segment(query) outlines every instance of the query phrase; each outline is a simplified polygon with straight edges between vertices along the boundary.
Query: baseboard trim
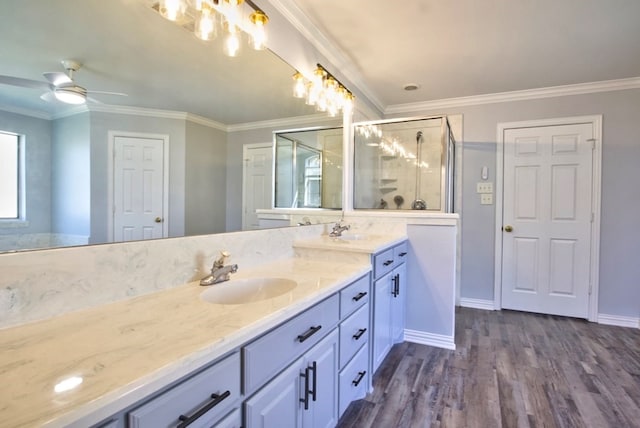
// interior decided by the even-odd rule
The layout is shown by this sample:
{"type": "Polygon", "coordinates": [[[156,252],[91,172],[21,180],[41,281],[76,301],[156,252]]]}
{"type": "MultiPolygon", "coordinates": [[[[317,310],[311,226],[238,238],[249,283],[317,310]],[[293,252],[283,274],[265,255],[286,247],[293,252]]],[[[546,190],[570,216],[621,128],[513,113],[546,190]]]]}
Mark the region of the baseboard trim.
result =
{"type": "Polygon", "coordinates": [[[453,336],[442,335],[420,331],[405,329],[404,332],[404,341],[415,343],[442,348],[451,350],[455,350],[456,348],[453,336]]]}
{"type": "Polygon", "coordinates": [[[597,322],[600,324],[616,326],[625,327],[636,328],[640,328],[640,318],[636,318],[632,317],[604,314],[600,313],[602,314],[598,314],[597,322]]]}
{"type": "Polygon", "coordinates": [[[460,303],[459,301],[461,307],[478,309],[485,310],[491,310],[491,311],[495,310],[494,301],[492,300],[477,299],[471,298],[460,298],[460,303]]]}

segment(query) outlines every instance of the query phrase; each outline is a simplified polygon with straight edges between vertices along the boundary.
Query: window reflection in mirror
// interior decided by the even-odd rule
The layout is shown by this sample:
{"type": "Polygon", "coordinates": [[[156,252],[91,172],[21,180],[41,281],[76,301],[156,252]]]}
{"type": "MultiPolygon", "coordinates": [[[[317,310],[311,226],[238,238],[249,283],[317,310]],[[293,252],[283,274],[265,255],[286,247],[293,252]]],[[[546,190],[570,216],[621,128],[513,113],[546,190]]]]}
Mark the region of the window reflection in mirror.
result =
{"type": "Polygon", "coordinates": [[[342,166],[343,162],[342,143],[342,128],[327,128],[321,129],[315,128],[311,129],[279,132],[275,132],[275,175],[274,200],[276,208],[315,208],[342,209],[342,166]]]}

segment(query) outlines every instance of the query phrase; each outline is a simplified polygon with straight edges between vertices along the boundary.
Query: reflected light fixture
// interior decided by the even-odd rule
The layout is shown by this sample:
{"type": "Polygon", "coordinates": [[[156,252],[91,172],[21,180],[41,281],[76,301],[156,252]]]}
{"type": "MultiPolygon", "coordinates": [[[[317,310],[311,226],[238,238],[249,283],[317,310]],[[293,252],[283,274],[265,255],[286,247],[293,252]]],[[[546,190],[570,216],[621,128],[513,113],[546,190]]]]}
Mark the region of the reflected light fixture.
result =
{"type": "Polygon", "coordinates": [[[160,0],[152,6],[160,15],[192,32],[201,40],[208,41],[216,38],[218,31],[218,26],[222,25],[226,32],[223,44],[223,52],[229,56],[237,56],[241,46],[241,38],[243,32],[248,34],[250,43],[254,49],[261,50],[266,48],[267,37],[266,26],[269,20],[268,16],[251,0],[160,0]]]}
{"type": "Polygon", "coordinates": [[[72,85],[56,87],[53,93],[57,100],[69,104],[78,105],[86,103],[86,90],[78,85],[72,85]]]}
{"type": "Polygon", "coordinates": [[[306,104],[315,106],[317,111],[326,112],[331,116],[336,116],[339,112],[348,113],[352,113],[355,96],[337,79],[320,64],[317,64],[312,77],[307,80],[300,72],[296,72],[293,76],[294,84],[293,93],[295,98],[305,98],[306,104]]]}

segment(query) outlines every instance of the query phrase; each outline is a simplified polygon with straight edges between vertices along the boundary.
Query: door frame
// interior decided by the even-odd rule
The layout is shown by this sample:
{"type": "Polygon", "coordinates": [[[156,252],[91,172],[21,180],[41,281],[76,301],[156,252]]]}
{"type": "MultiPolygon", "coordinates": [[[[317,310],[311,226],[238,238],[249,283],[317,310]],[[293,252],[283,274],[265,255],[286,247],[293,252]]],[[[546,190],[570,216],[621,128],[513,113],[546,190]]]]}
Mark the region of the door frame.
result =
{"type": "Polygon", "coordinates": [[[123,131],[116,131],[110,130],[108,133],[108,154],[107,177],[107,235],[109,242],[115,242],[114,237],[114,216],[115,212],[114,195],[115,142],[116,137],[157,139],[162,140],[163,144],[163,207],[162,217],[164,220],[162,223],[162,238],[168,237],[169,225],[169,220],[168,216],[169,212],[169,135],[163,134],[146,133],[123,131]]]}
{"type": "Polygon", "coordinates": [[[590,282],[588,320],[597,323],[598,315],[600,225],[601,211],[601,176],[602,154],[602,115],[583,116],[499,123],[497,127],[496,168],[496,182],[495,193],[496,199],[495,234],[494,277],[494,310],[502,310],[502,259],[503,245],[502,241],[503,205],[504,143],[504,135],[507,130],[511,129],[578,124],[592,124],[594,132],[592,167],[592,207],[590,262],[590,282]]]}
{"type": "Polygon", "coordinates": [[[250,230],[245,228],[246,221],[245,202],[245,197],[247,193],[246,173],[248,150],[259,148],[270,148],[272,151],[272,157],[271,161],[272,165],[271,190],[270,200],[271,202],[271,207],[273,207],[274,199],[274,187],[275,165],[274,146],[276,145],[272,142],[266,142],[262,143],[249,143],[243,145],[242,164],[242,200],[241,204],[242,216],[242,225],[241,223],[242,230],[250,230]]]}

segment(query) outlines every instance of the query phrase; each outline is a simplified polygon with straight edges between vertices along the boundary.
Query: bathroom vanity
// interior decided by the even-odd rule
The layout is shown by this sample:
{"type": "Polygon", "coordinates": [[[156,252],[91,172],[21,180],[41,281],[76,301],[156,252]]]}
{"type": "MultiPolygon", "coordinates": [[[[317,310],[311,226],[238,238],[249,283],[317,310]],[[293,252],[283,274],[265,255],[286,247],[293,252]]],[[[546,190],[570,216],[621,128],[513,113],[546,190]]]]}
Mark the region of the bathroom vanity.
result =
{"type": "Polygon", "coordinates": [[[227,284],[254,277],[289,278],[298,284],[294,289],[273,298],[236,305],[210,303],[200,298],[204,288],[193,282],[162,291],[94,307],[2,330],[3,366],[13,360],[11,369],[3,373],[3,380],[13,386],[2,391],[0,415],[10,426],[80,426],[113,427],[204,426],[328,426],[335,424],[350,402],[365,395],[371,386],[372,352],[378,341],[392,336],[390,323],[382,312],[393,308],[384,304],[377,308],[380,278],[372,289],[372,260],[398,252],[405,238],[401,236],[388,236],[349,246],[362,248],[357,252],[318,251],[312,260],[304,255],[277,261],[252,269],[242,268],[227,284]],[[67,391],[58,390],[65,380],[80,376],[81,384],[67,391]],[[322,258],[324,252],[343,259],[339,261],[322,258]]]}

